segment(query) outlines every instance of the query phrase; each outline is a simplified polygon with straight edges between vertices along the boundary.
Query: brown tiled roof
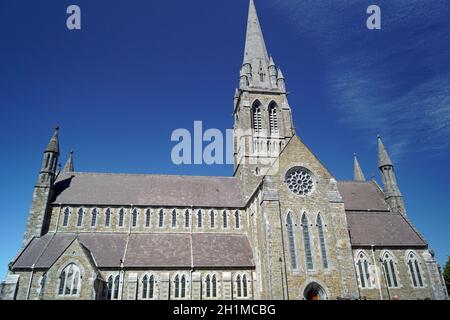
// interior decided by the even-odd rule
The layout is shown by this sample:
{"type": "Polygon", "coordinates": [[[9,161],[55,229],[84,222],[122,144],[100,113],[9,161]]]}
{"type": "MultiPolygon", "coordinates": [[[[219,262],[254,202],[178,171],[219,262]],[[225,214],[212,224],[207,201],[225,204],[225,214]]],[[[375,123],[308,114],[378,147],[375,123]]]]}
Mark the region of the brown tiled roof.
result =
{"type": "Polygon", "coordinates": [[[418,234],[407,220],[402,215],[391,212],[385,200],[384,194],[374,181],[338,181],[338,189],[344,201],[352,247],[363,246],[408,247],[422,247],[427,245],[423,238],[418,234]]]}
{"type": "Polygon", "coordinates": [[[124,265],[128,267],[182,267],[191,266],[191,253],[190,234],[131,234],[127,252],[125,259],[124,265]]]}
{"type": "Polygon", "coordinates": [[[123,259],[127,238],[127,234],[119,234],[111,235],[113,234],[93,233],[89,233],[87,234],[80,234],[79,237],[80,242],[90,251],[97,265],[103,267],[115,267],[120,266],[120,260],[123,259]]]}
{"type": "Polygon", "coordinates": [[[347,212],[347,219],[352,246],[367,246],[404,247],[423,247],[427,245],[426,243],[410,224],[402,215],[388,212],[387,213],[377,212],[358,212],[347,212]]]}
{"type": "Polygon", "coordinates": [[[384,194],[374,182],[342,181],[338,181],[338,190],[342,197],[344,201],[345,210],[350,211],[390,211],[384,199],[384,194]]]}
{"type": "Polygon", "coordinates": [[[123,262],[125,267],[182,267],[186,268],[195,267],[254,267],[252,252],[247,237],[243,235],[206,233],[202,234],[192,234],[184,233],[175,234],[161,233],[132,234],[114,233],[84,233],[79,235],[72,233],[48,233],[42,237],[33,239],[18,257],[11,267],[15,269],[30,269],[34,264],[36,268],[49,268],[76,238],[90,251],[98,267],[103,268],[119,268],[124,255],[125,258],[123,262]]]}
{"type": "Polygon", "coordinates": [[[253,265],[252,260],[252,250],[246,236],[240,235],[214,234],[208,234],[193,234],[193,255],[194,265],[198,267],[208,267],[212,266],[219,267],[223,266],[232,267],[244,267],[249,265],[253,265]]]}
{"type": "Polygon", "coordinates": [[[242,208],[245,204],[241,192],[239,180],[233,177],[211,177],[156,175],[119,174],[95,173],[70,173],[61,173],[56,182],[56,194],[53,202],[58,203],[76,205],[125,205],[148,206],[185,206],[230,208],[242,208]]]}

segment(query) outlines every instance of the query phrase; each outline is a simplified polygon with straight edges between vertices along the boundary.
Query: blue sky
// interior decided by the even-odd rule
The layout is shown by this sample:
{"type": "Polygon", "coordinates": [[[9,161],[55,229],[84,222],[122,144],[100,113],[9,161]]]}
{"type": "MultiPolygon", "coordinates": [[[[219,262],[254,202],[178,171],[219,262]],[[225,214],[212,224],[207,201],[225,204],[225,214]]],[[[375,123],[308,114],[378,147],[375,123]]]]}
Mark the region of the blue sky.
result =
{"type": "MultiPolygon", "coordinates": [[[[2,123],[0,147],[0,278],[4,276],[8,263],[20,247],[32,194],[44,149],[56,123],[61,126],[60,139],[63,165],[70,150],[75,149],[75,166],[78,171],[215,175],[232,175],[233,166],[176,166],[171,163],[171,132],[178,128],[192,129],[194,120],[202,120],[204,128],[232,128],[232,99],[242,61],[248,0],[207,1],[81,0],[64,1],[60,0],[0,0],[0,117],[2,123]],[[69,4],[78,4],[82,11],[82,31],[72,32],[65,28],[66,9],[69,4]]],[[[450,151],[450,42],[446,40],[450,31],[450,4],[447,0],[424,1],[405,0],[383,1],[255,0],[268,49],[285,74],[297,132],[338,179],[352,179],[352,154],[356,152],[367,177],[377,173],[376,135],[380,133],[394,161],[401,190],[404,194],[410,218],[430,243],[442,264],[450,253],[450,199],[448,190],[450,151]],[[377,3],[382,9],[382,31],[369,31],[366,27],[366,7],[377,3]]]]}

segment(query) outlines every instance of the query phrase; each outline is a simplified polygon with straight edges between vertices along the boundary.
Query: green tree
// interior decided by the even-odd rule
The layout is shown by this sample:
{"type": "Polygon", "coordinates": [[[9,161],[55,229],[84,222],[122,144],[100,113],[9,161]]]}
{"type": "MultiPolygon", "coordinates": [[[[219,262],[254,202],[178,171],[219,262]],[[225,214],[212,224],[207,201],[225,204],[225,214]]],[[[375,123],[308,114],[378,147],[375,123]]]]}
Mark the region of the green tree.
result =
{"type": "Polygon", "coordinates": [[[449,291],[450,293],[450,255],[448,259],[448,260],[444,269],[444,277],[448,293],[449,291]]]}

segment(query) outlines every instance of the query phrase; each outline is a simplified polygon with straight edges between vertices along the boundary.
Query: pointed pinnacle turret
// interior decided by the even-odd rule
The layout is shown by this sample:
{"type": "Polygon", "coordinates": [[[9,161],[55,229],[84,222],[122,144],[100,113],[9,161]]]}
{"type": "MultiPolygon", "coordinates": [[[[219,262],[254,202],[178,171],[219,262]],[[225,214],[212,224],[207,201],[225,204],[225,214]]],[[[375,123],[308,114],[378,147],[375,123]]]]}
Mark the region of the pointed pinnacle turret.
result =
{"type": "Polygon", "coordinates": [[[381,139],[381,137],[382,136],[378,135],[378,164],[380,168],[384,166],[393,166],[392,162],[381,139]]]}
{"type": "Polygon", "coordinates": [[[269,59],[265,43],[255,5],[253,0],[250,0],[247,27],[246,41],[245,46],[244,59],[244,63],[251,63],[255,60],[262,60],[262,59],[266,62],[266,66],[269,62],[269,59]]]}
{"type": "Polygon", "coordinates": [[[284,79],[284,76],[280,67],[278,70],[278,79],[284,79]]]}
{"type": "Polygon", "coordinates": [[[357,158],[356,153],[354,155],[354,180],[357,181],[366,181],[365,177],[361,168],[359,162],[357,158]]]}
{"type": "Polygon", "coordinates": [[[59,140],[58,135],[59,127],[57,126],[56,125],[54,133],[45,151],[46,152],[51,152],[59,154],[59,140]]]}
{"type": "Polygon", "coordinates": [[[73,152],[74,153],[75,152],[71,151],[69,155],[69,157],[63,169],[63,172],[74,172],[73,152]]]}
{"type": "Polygon", "coordinates": [[[275,63],[272,56],[270,56],[269,67],[274,66],[275,66],[275,63]]]}

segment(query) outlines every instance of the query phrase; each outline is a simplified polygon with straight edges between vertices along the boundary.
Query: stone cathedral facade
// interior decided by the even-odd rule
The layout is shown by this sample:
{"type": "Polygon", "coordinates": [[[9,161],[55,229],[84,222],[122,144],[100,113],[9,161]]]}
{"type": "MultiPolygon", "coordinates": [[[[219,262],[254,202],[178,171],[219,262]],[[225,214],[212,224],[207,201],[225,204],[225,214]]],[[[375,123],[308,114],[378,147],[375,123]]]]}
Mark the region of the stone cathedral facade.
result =
{"type": "Polygon", "coordinates": [[[62,172],[57,172],[57,164],[60,158],[58,128],[45,150],[41,167],[33,195],[22,248],[9,266],[9,273],[1,285],[1,299],[36,300],[40,299],[145,300],[172,299],[229,299],[238,300],[263,299],[447,299],[447,293],[439,267],[426,241],[409,220],[401,192],[396,181],[394,167],[382,142],[378,136],[379,169],[384,184],[381,188],[374,180],[367,182],[355,156],[354,181],[337,181],[333,176],[295,132],[283,74],[267,51],[253,0],[250,0],[245,50],[239,85],[234,97],[234,148],[235,171],[233,177],[209,177],[91,173],[75,171],[71,153],[62,172]]]}

